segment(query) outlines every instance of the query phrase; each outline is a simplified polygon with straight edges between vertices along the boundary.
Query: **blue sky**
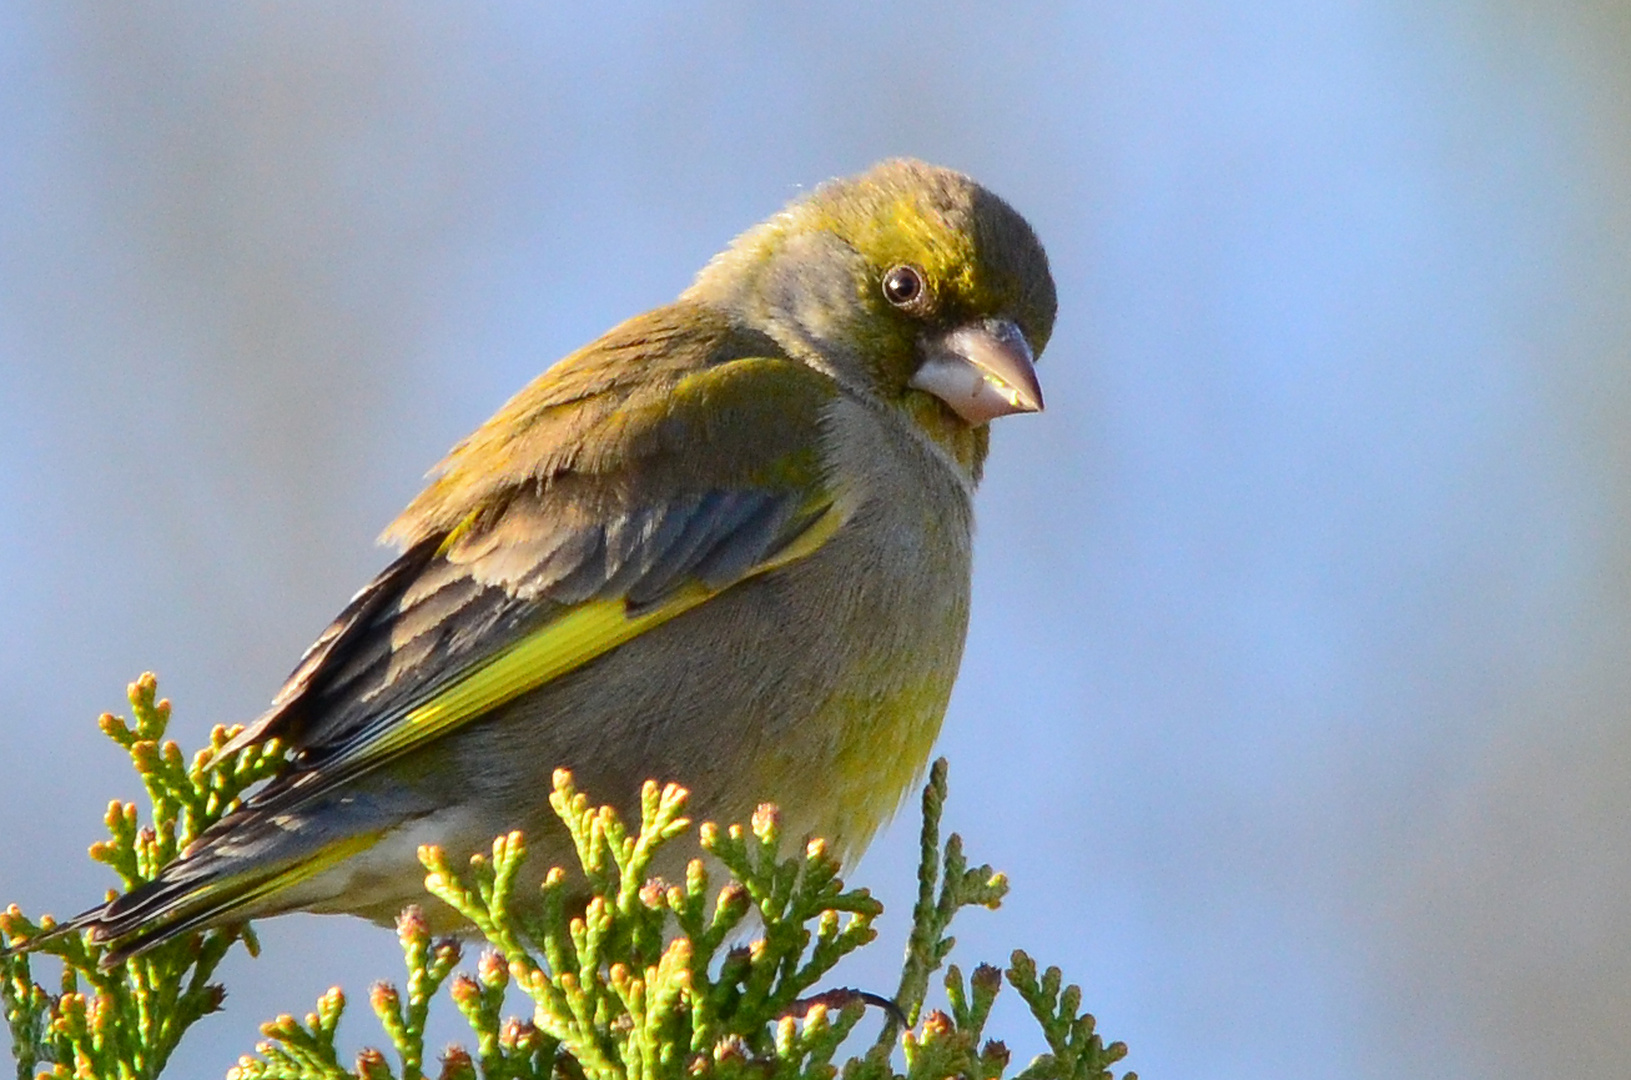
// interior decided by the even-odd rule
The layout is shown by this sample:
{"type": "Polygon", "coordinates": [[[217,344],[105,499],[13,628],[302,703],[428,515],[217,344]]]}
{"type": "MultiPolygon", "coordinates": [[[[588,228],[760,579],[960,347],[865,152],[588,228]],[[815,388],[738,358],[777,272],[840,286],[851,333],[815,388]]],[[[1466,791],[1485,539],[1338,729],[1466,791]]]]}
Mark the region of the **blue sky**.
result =
{"type": "MultiPolygon", "coordinates": [[[[1130,1066],[1147,1076],[1610,1075],[1625,1060],[1631,867],[1624,725],[1627,371],[1624,19],[1607,7],[1533,13],[1504,4],[1178,3],[775,10],[759,4],[600,5],[595,14],[488,8],[183,5],[165,12],[0,4],[0,611],[0,814],[29,825],[0,834],[0,893],[31,911],[79,909],[108,885],[81,853],[129,773],[91,723],[141,670],[158,670],[183,739],[256,715],[317,629],[386,558],[371,542],[442,452],[550,361],[625,317],[671,298],[731,236],[817,181],[907,153],[968,170],[1028,215],[1049,249],[1061,295],[1058,328],[1041,367],[1049,411],[999,423],[980,509],[974,626],[940,749],[952,762],[951,825],[1016,885],[1001,913],[970,913],[958,934],[965,965],[1023,946],[1081,983],[1106,1035],[1132,1044],[1130,1066]]],[[[263,924],[264,957],[228,969],[229,1004],[184,1046],[175,1075],[218,1074],[253,1045],[260,1020],[397,970],[393,935],[350,920],[292,916],[263,924]]],[[[915,821],[908,810],[854,874],[891,903],[890,942],[849,981],[888,986],[908,903],[915,821]]],[[[1021,1055],[1039,1049],[1010,1004],[997,1020],[1021,1055]]]]}

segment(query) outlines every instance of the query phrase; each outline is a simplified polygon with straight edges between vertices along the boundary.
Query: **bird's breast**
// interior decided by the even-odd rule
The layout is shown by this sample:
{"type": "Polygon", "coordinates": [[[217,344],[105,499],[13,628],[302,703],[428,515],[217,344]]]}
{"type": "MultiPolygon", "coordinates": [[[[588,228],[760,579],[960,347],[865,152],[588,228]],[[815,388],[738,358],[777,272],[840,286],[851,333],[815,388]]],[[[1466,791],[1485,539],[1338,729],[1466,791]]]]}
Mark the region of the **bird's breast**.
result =
{"type": "Polygon", "coordinates": [[[961,658],[969,611],[972,519],[968,483],[907,426],[873,409],[840,398],[826,418],[825,455],[845,525],[823,549],[765,583],[766,591],[783,593],[782,606],[805,624],[788,628],[797,642],[788,685],[807,687],[793,695],[805,708],[766,713],[768,740],[759,759],[758,784],[766,791],[798,794],[780,797],[795,833],[811,831],[828,837],[845,850],[859,851],[919,775],[937,736],[961,658]]]}

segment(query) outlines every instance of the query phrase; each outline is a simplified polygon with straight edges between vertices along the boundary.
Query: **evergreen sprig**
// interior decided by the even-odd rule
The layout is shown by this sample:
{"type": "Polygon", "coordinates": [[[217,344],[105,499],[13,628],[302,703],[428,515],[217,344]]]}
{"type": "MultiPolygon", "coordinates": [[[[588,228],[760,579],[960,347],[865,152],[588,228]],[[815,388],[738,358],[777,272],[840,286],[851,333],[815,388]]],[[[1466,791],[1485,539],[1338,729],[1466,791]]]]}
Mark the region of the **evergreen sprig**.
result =
{"type": "MultiPolygon", "coordinates": [[[[526,839],[512,832],[460,868],[434,847],[420,849],[430,897],[453,908],[485,943],[472,972],[457,970],[463,955],[456,940],[434,940],[422,909],[410,906],[397,921],[406,971],[405,990],[381,981],[368,994],[388,1048],[366,1048],[344,1064],[335,1042],[347,998],[335,987],[302,1020],[286,1014],[262,1026],[264,1040],[228,1074],[232,1080],[631,1080],[1110,1080],[1127,1047],[1102,1041],[1076,987],[1016,950],[1006,973],[982,963],[966,979],[956,964],[945,968],[946,1009],[923,1010],[928,988],[955,945],[949,926],[962,907],[998,907],[1009,886],[988,866],[970,868],[957,835],[939,839],[948,775],[943,759],[934,763],[924,793],[918,896],[899,985],[894,999],[822,985],[839,960],[874,940],[882,906],[864,889],[847,889],[823,840],[786,853],[776,808],[762,805],[746,826],[703,824],[696,832],[704,856],[689,861],[680,884],[651,875],[657,853],[691,832],[684,788],[645,784],[637,830],[575,789],[570,773],[557,772],[550,802],[572,841],[578,866],[551,868],[539,889],[522,882],[526,839]],[[1006,977],[1037,1020],[1050,1050],[1013,1075],[1007,1046],[984,1033],[1006,977]],[[433,1002],[443,989],[472,1032],[470,1047],[450,1046],[428,1067],[424,1035],[433,1002]],[[870,1003],[886,1013],[881,1037],[855,1057],[839,1058],[870,1003]]],[[[104,970],[105,948],[79,934],[52,934],[53,921],[30,922],[14,907],[0,916],[7,946],[52,955],[64,965],[60,994],[34,983],[27,951],[0,955],[0,990],[22,1080],[34,1077],[156,1078],[187,1027],[219,1006],[225,991],[208,980],[234,941],[255,945],[247,925],[200,931],[104,970]]],[[[170,712],[149,674],[130,687],[134,725],[105,715],[101,727],[129,753],[148,793],[150,825],[142,825],[135,806],[115,802],[106,818],[111,839],[93,846],[91,856],[113,868],[127,890],[151,879],[197,835],[231,809],[246,788],[278,771],[285,755],[275,743],[222,756],[230,732],[218,728],[191,766],[163,735],[170,712]]]]}
{"type": "Polygon", "coordinates": [[[1111,1066],[1126,1056],[1127,1048],[1121,1041],[1105,1045],[1096,1031],[1096,1019],[1090,1014],[1078,1012],[1082,998],[1081,988],[1073,983],[1061,991],[1062,975],[1058,967],[1048,967],[1039,979],[1035,962],[1023,951],[1015,950],[1006,975],[1040,1024],[1052,1053],[1038,1056],[1015,1080],[1112,1080],[1111,1066]]]}
{"type": "MultiPolygon", "coordinates": [[[[648,876],[660,848],[689,831],[683,788],[644,786],[640,828],[631,834],[611,808],[594,806],[565,771],[557,772],[551,803],[571,837],[580,865],[577,876],[552,867],[532,903],[516,891],[527,850],[522,834],[510,833],[458,871],[437,848],[421,848],[429,893],[455,909],[488,943],[474,974],[453,975],[449,994],[472,1030],[474,1051],[450,1046],[441,1057],[440,1080],[650,1080],[717,1077],[721,1080],[1001,1080],[1009,1067],[1010,1051],[982,1035],[1005,974],[983,963],[966,979],[954,964],[944,978],[948,1009],[919,1016],[928,985],[955,944],[946,931],[961,907],[998,907],[1008,884],[987,866],[969,869],[958,835],[939,841],[947,769],[937,760],[926,785],[918,899],[899,991],[894,1001],[839,988],[807,996],[843,957],[873,940],[881,905],[864,889],[848,890],[823,841],[784,855],[776,808],[762,805],[748,827],[701,825],[700,844],[727,880],[715,891],[709,861],[692,859],[681,886],[648,876]],[[889,1017],[883,1035],[865,1054],[834,1064],[869,1003],[883,1005],[889,1017]],[[501,1019],[511,987],[529,1000],[530,1016],[501,1019]],[[747,945],[728,945],[749,924],[759,932],[747,945]],[[897,1045],[907,1069],[896,1070],[897,1045]]],[[[447,978],[458,952],[453,942],[431,943],[423,917],[411,908],[399,925],[408,969],[409,1007],[403,1012],[395,988],[378,984],[372,998],[401,1070],[395,1073],[381,1050],[364,1050],[351,1073],[340,1068],[333,1046],[333,1024],[323,1005],[302,1025],[285,1015],[265,1027],[260,1059],[244,1058],[231,1080],[422,1080],[424,1002],[447,978]]],[[[1013,1080],[1114,1080],[1109,1067],[1126,1055],[1125,1045],[1101,1043],[1091,1016],[1078,1015],[1080,988],[1060,989],[1057,968],[1038,979],[1030,958],[1016,951],[1008,976],[1036,1017],[1052,1052],[1037,1058],[1013,1080]]],[[[343,1002],[336,989],[323,1002],[343,1002]]]]}
{"type": "MultiPolygon", "coordinates": [[[[0,953],[0,999],[10,1031],[19,1080],[37,1076],[146,1080],[158,1076],[188,1027],[220,1006],[226,991],[210,979],[232,945],[241,940],[254,952],[256,942],[247,924],[188,933],[133,960],[105,968],[105,947],[81,934],[53,933],[57,923],[47,915],[35,923],[14,904],[0,915],[6,952],[0,953]],[[33,967],[41,956],[55,957],[62,969],[54,994],[34,981],[33,967]]],[[[127,688],[133,721],[104,713],[99,722],[102,731],[127,752],[148,796],[145,816],[134,803],[112,802],[104,819],[110,839],[91,844],[89,856],[113,869],[126,891],[151,880],[207,827],[232,810],[244,790],[275,773],[283,762],[283,748],[274,741],[225,755],[220,750],[238,729],[214,728],[209,745],[187,762],[177,744],[164,738],[171,714],[170,702],[158,699],[156,678],[148,672],[127,688]]]]}

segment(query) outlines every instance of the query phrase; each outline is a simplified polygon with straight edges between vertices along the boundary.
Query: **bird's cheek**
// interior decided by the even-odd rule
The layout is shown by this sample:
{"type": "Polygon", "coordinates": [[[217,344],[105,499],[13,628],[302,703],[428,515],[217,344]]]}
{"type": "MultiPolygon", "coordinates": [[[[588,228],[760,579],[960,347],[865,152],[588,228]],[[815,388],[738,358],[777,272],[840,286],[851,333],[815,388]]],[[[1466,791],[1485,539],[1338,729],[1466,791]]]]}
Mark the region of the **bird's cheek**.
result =
{"type": "Polygon", "coordinates": [[[801,338],[827,351],[852,345],[857,317],[855,253],[830,233],[813,233],[790,239],[767,268],[759,283],[760,297],[772,321],[796,331],[801,338]]]}

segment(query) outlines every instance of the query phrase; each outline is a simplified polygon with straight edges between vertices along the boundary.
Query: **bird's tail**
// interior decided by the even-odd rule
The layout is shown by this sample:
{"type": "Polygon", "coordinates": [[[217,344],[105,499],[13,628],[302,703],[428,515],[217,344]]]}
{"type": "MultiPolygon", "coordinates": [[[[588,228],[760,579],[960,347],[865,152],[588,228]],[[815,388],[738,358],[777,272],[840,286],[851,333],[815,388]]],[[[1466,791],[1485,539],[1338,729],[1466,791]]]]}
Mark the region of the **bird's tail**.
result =
{"type": "Polygon", "coordinates": [[[0,954],[32,951],[47,942],[86,931],[93,943],[113,945],[99,960],[104,970],[150,951],[193,930],[234,922],[281,909],[260,902],[320,873],[377,841],[377,833],[335,838],[319,848],[275,861],[262,861],[203,851],[191,852],[166,867],[157,878],[53,927],[43,934],[15,943],[0,954]]]}

